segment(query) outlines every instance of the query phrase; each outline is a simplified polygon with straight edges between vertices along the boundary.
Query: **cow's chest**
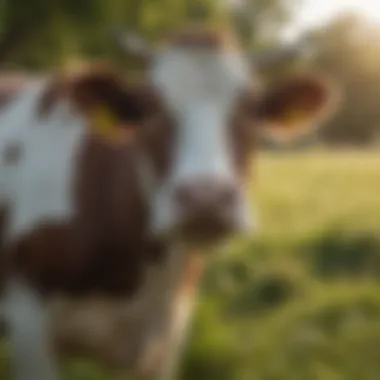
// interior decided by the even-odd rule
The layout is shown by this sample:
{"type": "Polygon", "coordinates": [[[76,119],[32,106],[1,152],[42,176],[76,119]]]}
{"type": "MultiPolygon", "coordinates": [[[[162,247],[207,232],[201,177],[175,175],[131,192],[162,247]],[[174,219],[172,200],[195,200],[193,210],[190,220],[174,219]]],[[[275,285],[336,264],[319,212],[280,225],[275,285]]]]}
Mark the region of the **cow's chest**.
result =
{"type": "Polygon", "coordinates": [[[146,236],[149,219],[149,211],[140,185],[138,153],[133,145],[125,144],[113,146],[91,135],[85,135],[77,128],[61,126],[52,131],[47,128],[33,130],[31,134],[24,136],[23,159],[12,168],[13,173],[10,188],[10,218],[8,233],[17,265],[41,289],[50,291],[54,288],[79,293],[103,292],[130,296],[139,286],[144,267],[151,264],[161,249],[146,236]]]}
{"type": "Polygon", "coordinates": [[[76,299],[56,296],[51,300],[51,320],[53,333],[57,347],[63,355],[75,355],[84,356],[112,367],[128,367],[139,362],[146,353],[149,346],[162,338],[170,323],[170,318],[177,294],[179,279],[180,265],[177,258],[172,257],[162,266],[152,266],[147,270],[145,278],[139,290],[134,296],[126,298],[112,298],[97,296],[89,296],[76,299]]]}
{"type": "MultiPolygon", "coordinates": [[[[113,366],[122,366],[131,364],[139,355],[149,323],[148,312],[135,311],[128,305],[128,301],[110,301],[98,299],[81,299],[78,305],[74,300],[61,300],[53,306],[52,321],[53,335],[58,349],[61,354],[67,356],[83,356],[101,363],[113,366]]],[[[148,310],[148,307],[142,309],[148,310]]]]}

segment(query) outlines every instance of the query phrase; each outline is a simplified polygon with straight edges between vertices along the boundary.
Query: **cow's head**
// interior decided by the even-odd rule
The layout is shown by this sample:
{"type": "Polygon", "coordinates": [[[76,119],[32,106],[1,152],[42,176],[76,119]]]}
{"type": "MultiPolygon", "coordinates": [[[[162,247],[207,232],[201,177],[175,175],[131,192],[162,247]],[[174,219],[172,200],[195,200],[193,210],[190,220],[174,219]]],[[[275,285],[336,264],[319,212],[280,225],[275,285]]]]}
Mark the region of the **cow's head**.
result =
{"type": "Polygon", "coordinates": [[[248,210],[244,183],[247,177],[250,153],[252,149],[255,134],[262,132],[278,138],[291,138],[316,126],[327,113],[333,96],[331,84],[317,75],[299,75],[291,77],[264,91],[260,89],[248,61],[235,45],[223,35],[215,32],[190,32],[180,34],[174,41],[154,55],[148,75],[150,83],[162,105],[162,115],[149,127],[160,136],[152,137],[151,147],[147,151],[156,167],[158,183],[154,193],[152,226],[154,233],[180,237],[190,241],[212,242],[231,233],[246,230],[252,227],[248,210]]]}
{"type": "MultiPolygon", "coordinates": [[[[251,229],[244,184],[247,177],[250,156],[255,134],[260,133],[268,134],[275,138],[291,138],[316,126],[327,114],[334,98],[331,84],[317,75],[295,75],[265,90],[260,87],[249,62],[235,44],[223,34],[211,31],[186,31],[175,38],[167,45],[153,55],[148,68],[146,83],[140,88],[130,91],[110,79],[105,82],[98,81],[90,85],[110,90],[110,95],[102,95],[104,99],[112,100],[125,124],[139,125],[138,138],[141,143],[152,182],[148,184],[151,207],[151,227],[153,233],[160,236],[177,238],[193,243],[212,243],[235,232],[251,229]]],[[[82,104],[94,104],[96,99],[86,99],[86,91],[78,92],[82,104]]]]}

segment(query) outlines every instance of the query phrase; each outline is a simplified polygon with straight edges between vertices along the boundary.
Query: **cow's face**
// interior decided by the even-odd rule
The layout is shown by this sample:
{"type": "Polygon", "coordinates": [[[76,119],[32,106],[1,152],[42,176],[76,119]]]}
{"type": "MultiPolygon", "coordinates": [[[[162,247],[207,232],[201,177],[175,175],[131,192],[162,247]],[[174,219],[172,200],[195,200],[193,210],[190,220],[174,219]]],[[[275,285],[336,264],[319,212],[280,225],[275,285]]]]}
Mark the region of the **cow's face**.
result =
{"type": "Polygon", "coordinates": [[[329,99],[327,88],[315,78],[294,79],[265,94],[259,92],[247,61],[239,51],[226,46],[221,38],[197,35],[184,37],[181,42],[171,45],[157,54],[150,71],[150,81],[159,97],[167,118],[156,126],[156,133],[161,134],[161,139],[153,140],[152,152],[160,152],[152,155],[153,161],[161,160],[158,166],[159,172],[158,184],[153,193],[152,228],[155,234],[174,237],[193,242],[211,243],[235,232],[241,232],[252,228],[253,224],[249,215],[244,183],[246,178],[250,148],[253,142],[253,133],[262,126],[268,131],[278,132],[296,130],[298,120],[304,128],[319,114],[329,99]],[[289,124],[290,111],[303,111],[302,117],[289,124]]]}
{"type": "Polygon", "coordinates": [[[244,55],[225,40],[219,33],[186,33],[155,55],[148,72],[147,85],[132,89],[120,82],[118,78],[101,74],[88,76],[76,81],[72,93],[81,109],[93,115],[100,103],[112,110],[119,126],[138,126],[136,137],[146,159],[142,160],[142,183],[148,195],[151,208],[151,232],[161,237],[172,238],[192,243],[213,243],[233,233],[245,231],[252,228],[244,185],[247,177],[249,158],[255,134],[259,132],[271,133],[275,137],[291,137],[314,126],[325,115],[332,98],[331,87],[323,80],[312,75],[292,77],[268,90],[261,90],[244,55]],[[146,182],[153,178],[154,182],[146,182]]]}
{"type": "Polygon", "coordinates": [[[191,46],[187,47],[175,46],[167,49],[157,56],[151,72],[151,81],[160,97],[173,125],[170,163],[155,197],[153,213],[153,230],[159,234],[173,234],[189,240],[211,240],[236,230],[246,229],[250,225],[244,194],[242,172],[237,166],[237,158],[240,154],[242,136],[238,136],[238,126],[233,124],[233,118],[239,101],[248,88],[250,82],[248,66],[238,51],[225,51],[214,48],[191,46]]]}

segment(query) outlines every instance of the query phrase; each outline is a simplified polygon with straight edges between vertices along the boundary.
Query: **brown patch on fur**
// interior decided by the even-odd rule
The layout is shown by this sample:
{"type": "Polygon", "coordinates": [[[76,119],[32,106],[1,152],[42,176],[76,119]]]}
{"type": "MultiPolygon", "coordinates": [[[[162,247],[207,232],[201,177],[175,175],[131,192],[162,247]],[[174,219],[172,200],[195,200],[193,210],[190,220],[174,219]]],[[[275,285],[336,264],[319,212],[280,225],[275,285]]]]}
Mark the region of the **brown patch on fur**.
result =
{"type": "Polygon", "coordinates": [[[83,268],[87,268],[85,273],[80,276],[80,288],[97,286],[107,288],[112,292],[116,292],[128,290],[134,291],[139,284],[144,266],[149,259],[149,249],[146,228],[148,220],[148,211],[139,186],[138,162],[139,156],[134,147],[123,145],[111,148],[95,138],[90,137],[85,143],[79,162],[75,194],[77,194],[76,205],[78,212],[75,229],[80,237],[77,248],[83,260],[83,268]]]}
{"type": "Polygon", "coordinates": [[[78,296],[87,294],[91,292],[104,293],[115,296],[131,295],[138,289],[145,267],[149,262],[162,258],[166,247],[158,242],[152,241],[147,235],[147,227],[149,212],[139,184],[138,163],[140,158],[135,145],[124,144],[112,146],[90,135],[84,142],[78,161],[75,186],[73,192],[76,208],[76,217],[64,224],[56,224],[48,223],[40,226],[19,240],[13,247],[13,257],[17,258],[16,265],[27,277],[43,291],[61,290],[78,296]]]}
{"type": "Polygon", "coordinates": [[[61,284],[68,280],[69,273],[73,263],[69,262],[75,257],[69,252],[69,245],[72,238],[70,226],[52,223],[47,223],[36,228],[31,232],[26,235],[19,238],[10,247],[11,252],[6,254],[7,258],[12,258],[12,267],[19,273],[23,273],[27,279],[43,292],[51,288],[61,284]]]}

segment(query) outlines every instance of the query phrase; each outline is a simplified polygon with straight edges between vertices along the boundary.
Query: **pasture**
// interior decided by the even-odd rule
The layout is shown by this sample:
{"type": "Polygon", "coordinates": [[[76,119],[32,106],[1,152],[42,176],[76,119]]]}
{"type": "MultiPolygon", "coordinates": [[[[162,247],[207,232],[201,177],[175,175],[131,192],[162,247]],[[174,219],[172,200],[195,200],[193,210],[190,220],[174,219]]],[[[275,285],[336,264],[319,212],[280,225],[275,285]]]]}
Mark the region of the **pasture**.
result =
{"type": "MultiPolygon", "coordinates": [[[[380,374],[380,156],[377,152],[311,152],[266,153],[258,157],[255,164],[256,178],[250,190],[254,196],[259,226],[258,234],[247,239],[235,239],[213,262],[203,283],[202,295],[183,367],[182,380],[364,380],[379,380],[380,374]]],[[[65,365],[65,380],[114,380],[99,369],[85,363],[72,362],[65,365]]],[[[5,359],[1,361],[0,380],[7,380],[5,359]]]]}

